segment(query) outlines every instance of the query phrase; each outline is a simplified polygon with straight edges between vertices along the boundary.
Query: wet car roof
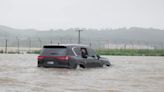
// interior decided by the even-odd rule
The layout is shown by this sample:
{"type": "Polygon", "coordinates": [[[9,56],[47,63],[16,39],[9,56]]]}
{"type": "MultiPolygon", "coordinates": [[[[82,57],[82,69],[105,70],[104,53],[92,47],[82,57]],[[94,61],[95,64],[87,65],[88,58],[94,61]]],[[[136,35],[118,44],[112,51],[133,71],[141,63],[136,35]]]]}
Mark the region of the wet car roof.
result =
{"type": "Polygon", "coordinates": [[[78,44],[46,44],[43,46],[79,46],[77,47],[81,46],[88,47],[88,45],[78,44]]]}

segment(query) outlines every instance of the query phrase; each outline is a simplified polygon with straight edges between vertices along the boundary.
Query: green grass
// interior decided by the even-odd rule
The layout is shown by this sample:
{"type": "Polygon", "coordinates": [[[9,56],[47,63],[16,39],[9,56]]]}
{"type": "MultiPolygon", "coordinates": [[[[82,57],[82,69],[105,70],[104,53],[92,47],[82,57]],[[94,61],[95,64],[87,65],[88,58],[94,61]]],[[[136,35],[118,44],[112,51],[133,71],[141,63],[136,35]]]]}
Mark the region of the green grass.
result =
{"type": "Polygon", "coordinates": [[[97,49],[96,52],[101,55],[112,55],[127,56],[164,56],[164,49],[152,49],[154,50],[146,49],[97,49]]]}
{"type": "MultiPolygon", "coordinates": [[[[96,50],[97,54],[103,55],[107,55],[122,56],[164,56],[164,49],[98,49],[96,50]]],[[[32,54],[39,54],[40,52],[40,50],[34,50],[30,52],[27,53],[32,54]]],[[[15,52],[10,52],[8,53],[13,54],[17,53],[18,52],[13,53],[15,52]]]]}

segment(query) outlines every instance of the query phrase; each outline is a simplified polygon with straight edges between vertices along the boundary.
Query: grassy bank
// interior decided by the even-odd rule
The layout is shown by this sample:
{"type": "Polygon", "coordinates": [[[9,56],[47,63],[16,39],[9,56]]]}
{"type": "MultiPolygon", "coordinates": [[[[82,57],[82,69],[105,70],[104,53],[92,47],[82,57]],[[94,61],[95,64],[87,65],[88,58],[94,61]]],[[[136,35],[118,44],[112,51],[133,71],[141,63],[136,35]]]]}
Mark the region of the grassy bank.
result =
{"type": "MultiPolygon", "coordinates": [[[[107,55],[122,56],[164,56],[164,49],[151,49],[153,50],[147,49],[97,49],[96,52],[101,55],[107,55]]],[[[29,52],[26,53],[31,54],[39,54],[40,52],[40,50],[33,50],[29,52]]],[[[19,52],[8,52],[8,54],[16,54],[19,52]]],[[[0,50],[0,53],[4,53],[5,52],[1,52],[0,50]]]]}
{"type": "MultiPolygon", "coordinates": [[[[153,50],[149,49],[97,49],[96,52],[101,55],[108,55],[123,56],[164,56],[164,49],[151,49],[153,50]]],[[[39,54],[40,52],[40,50],[36,50],[30,53],[36,54],[39,54]]]]}
{"type": "Polygon", "coordinates": [[[146,49],[98,49],[96,50],[98,54],[103,55],[118,55],[121,56],[119,55],[126,56],[164,56],[164,49],[156,49],[152,50],[146,49]]]}

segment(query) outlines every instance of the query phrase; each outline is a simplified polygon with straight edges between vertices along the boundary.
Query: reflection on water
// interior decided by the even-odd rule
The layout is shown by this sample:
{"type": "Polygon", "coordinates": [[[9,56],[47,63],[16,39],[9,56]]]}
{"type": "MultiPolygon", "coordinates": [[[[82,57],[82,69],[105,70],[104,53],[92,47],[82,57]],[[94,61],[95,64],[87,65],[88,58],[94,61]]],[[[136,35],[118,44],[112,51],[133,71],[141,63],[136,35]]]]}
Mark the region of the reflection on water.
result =
{"type": "Polygon", "coordinates": [[[164,88],[163,89],[164,81],[164,57],[133,57],[119,56],[115,56],[109,57],[110,60],[112,64],[113,65],[109,68],[100,68],[84,69],[72,70],[68,69],[52,68],[37,68],[36,65],[36,55],[9,55],[1,54],[0,57],[0,86],[1,92],[163,92],[164,88]]]}

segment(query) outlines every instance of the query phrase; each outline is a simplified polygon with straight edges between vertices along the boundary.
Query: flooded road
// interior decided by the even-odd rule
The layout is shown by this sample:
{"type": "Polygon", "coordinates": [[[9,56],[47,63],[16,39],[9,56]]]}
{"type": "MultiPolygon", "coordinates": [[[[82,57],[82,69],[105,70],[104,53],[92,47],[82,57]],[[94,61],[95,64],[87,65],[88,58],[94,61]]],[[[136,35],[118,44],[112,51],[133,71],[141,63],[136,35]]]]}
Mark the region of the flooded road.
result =
{"type": "Polygon", "coordinates": [[[36,67],[37,63],[37,55],[10,55],[0,54],[0,92],[163,92],[164,90],[164,57],[146,57],[142,56],[140,57],[134,56],[136,57],[127,56],[129,57],[123,56],[113,56],[109,57],[110,60],[112,64],[113,65],[109,68],[100,68],[84,69],[72,70],[68,69],[46,68],[38,68],[36,67]]]}

